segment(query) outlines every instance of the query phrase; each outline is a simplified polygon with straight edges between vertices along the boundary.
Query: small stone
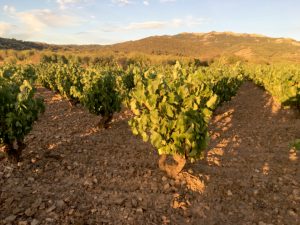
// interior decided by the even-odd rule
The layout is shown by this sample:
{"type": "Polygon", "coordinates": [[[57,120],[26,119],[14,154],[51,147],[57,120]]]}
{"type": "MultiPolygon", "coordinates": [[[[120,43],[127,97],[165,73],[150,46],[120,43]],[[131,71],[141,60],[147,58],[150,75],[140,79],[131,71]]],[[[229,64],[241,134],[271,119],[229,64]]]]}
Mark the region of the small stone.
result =
{"type": "Polygon", "coordinates": [[[253,193],[255,196],[258,195],[259,191],[258,190],[254,190],[253,193]]]}
{"type": "Polygon", "coordinates": [[[163,183],[164,182],[168,180],[167,177],[163,176],[162,179],[163,183]]]}
{"type": "Polygon", "coordinates": [[[98,179],[96,178],[94,178],[93,181],[94,184],[97,184],[98,183],[98,179]]]}
{"type": "Polygon", "coordinates": [[[17,207],[17,209],[16,207],[13,211],[13,214],[18,214],[24,211],[22,210],[24,209],[21,209],[17,207]]]}
{"type": "Polygon", "coordinates": [[[37,219],[33,219],[31,223],[31,225],[38,225],[40,223],[37,219]]]}
{"type": "Polygon", "coordinates": [[[6,223],[10,223],[14,221],[16,218],[16,216],[15,215],[11,215],[9,216],[4,219],[6,223]]]}
{"type": "Polygon", "coordinates": [[[31,207],[34,208],[38,208],[42,203],[42,198],[38,198],[32,205],[31,207]]]}
{"type": "Polygon", "coordinates": [[[173,207],[175,209],[179,208],[180,207],[180,203],[176,200],[174,200],[172,208],[173,207]]]}
{"type": "Polygon", "coordinates": [[[33,182],[34,182],[35,179],[32,177],[28,177],[28,181],[33,182]]]}
{"type": "Polygon", "coordinates": [[[34,215],[34,211],[30,208],[28,208],[27,210],[26,208],[25,215],[29,217],[30,217],[34,215]]]}
{"type": "Polygon", "coordinates": [[[170,184],[168,183],[166,184],[165,184],[163,188],[165,189],[163,190],[168,190],[170,188],[170,184]]]}
{"type": "Polygon", "coordinates": [[[41,203],[41,206],[40,204],[39,209],[43,210],[43,209],[47,208],[46,207],[45,203],[41,203]]]}
{"type": "Polygon", "coordinates": [[[135,208],[138,206],[138,203],[136,199],[132,199],[131,202],[132,207],[135,208]]]}
{"type": "Polygon", "coordinates": [[[259,221],[258,225],[268,225],[262,221],[259,221]]]}
{"type": "Polygon", "coordinates": [[[72,215],[74,213],[74,209],[70,209],[68,213],[70,215],[72,215]]]}
{"type": "Polygon", "coordinates": [[[143,209],[141,208],[139,208],[135,211],[138,213],[143,213],[143,209]]]}
{"type": "Polygon", "coordinates": [[[67,169],[70,170],[73,168],[71,166],[67,166],[67,169]]]}
{"type": "Polygon", "coordinates": [[[188,169],[188,173],[193,174],[193,170],[192,169],[188,169]]]}
{"type": "Polygon", "coordinates": [[[120,198],[115,198],[114,201],[115,204],[118,205],[123,205],[125,203],[126,199],[127,198],[118,197],[120,198]]]}
{"type": "Polygon", "coordinates": [[[233,194],[230,189],[229,191],[228,189],[227,194],[228,196],[232,196],[233,194]]]}
{"type": "Polygon", "coordinates": [[[62,200],[58,200],[56,203],[56,207],[60,209],[63,209],[65,206],[66,205],[64,201],[62,200]]]}
{"type": "Polygon", "coordinates": [[[47,218],[45,219],[46,221],[47,222],[51,223],[54,222],[54,219],[52,218],[47,218]]]}
{"type": "Polygon", "coordinates": [[[289,209],[288,214],[293,217],[297,217],[297,215],[295,211],[294,210],[290,210],[289,209]]]}
{"type": "Polygon", "coordinates": [[[19,220],[18,225],[28,225],[28,222],[26,221],[20,221],[19,220]]]}
{"type": "Polygon", "coordinates": [[[46,212],[49,213],[53,211],[56,207],[57,206],[53,205],[47,209],[46,212]]]}
{"type": "Polygon", "coordinates": [[[93,213],[97,212],[97,209],[91,209],[91,213],[93,213]]]}

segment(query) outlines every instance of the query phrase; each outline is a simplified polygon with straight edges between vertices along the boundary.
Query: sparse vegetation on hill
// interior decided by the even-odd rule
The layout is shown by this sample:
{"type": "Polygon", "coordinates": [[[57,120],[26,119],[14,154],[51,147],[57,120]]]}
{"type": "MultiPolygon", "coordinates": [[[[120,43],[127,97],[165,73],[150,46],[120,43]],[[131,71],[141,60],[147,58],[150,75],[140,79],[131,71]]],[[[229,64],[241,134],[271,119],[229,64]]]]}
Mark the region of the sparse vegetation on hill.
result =
{"type": "Polygon", "coordinates": [[[178,58],[182,57],[197,58],[206,61],[210,61],[221,57],[225,57],[232,61],[246,61],[258,63],[285,62],[300,62],[300,42],[292,39],[284,38],[272,38],[260,35],[246,34],[239,34],[231,32],[210,32],[208,33],[183,33],[172,36],[154,36],[135,41],[131,41],[110,45],[51,45],[40,43],[20,41],[13,39],[0,38],[0,49],[27,50],[25,49],[46,50],[52,52],[61,52],[61,53],[85,56],[107,55],[138,54],[143,54],[148,57],[154,56],[178,58]]]}

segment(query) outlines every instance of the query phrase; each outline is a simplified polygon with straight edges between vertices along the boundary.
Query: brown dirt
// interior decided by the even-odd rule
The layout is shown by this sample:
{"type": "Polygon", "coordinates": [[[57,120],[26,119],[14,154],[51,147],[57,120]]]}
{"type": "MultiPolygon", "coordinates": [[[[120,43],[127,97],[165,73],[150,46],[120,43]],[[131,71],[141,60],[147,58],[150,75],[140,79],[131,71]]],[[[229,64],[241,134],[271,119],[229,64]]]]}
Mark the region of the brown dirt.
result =
{"type": "Polygon", "coordinates": [[[0,224],[148,224],[259,224],[300,224],[300,176],[299,153],[289,148],[289,143],[300,136],[300,118],[290,110],[281,110],[263,90],[250,83],[244,83],[237,96],[217,110],[210,125],[211,141],[206,158],[193,164],[188,164],[177,180],[170,179],[157,168],[158,156],[150,144],[142,142],[140,138],[131,134],[127,121],[131,114],[126,111],[116,115],[110,129],[100,130],[93,128],[99,122],[99,118],[90,114],[80,107],[70,107],[66,101],[44,89],[39,90],[40,95],[45,97],[47,109],[26,139],[27,148],[23,151],[23,161],[17,165],[1,160],[0,165],[0,224]]]}

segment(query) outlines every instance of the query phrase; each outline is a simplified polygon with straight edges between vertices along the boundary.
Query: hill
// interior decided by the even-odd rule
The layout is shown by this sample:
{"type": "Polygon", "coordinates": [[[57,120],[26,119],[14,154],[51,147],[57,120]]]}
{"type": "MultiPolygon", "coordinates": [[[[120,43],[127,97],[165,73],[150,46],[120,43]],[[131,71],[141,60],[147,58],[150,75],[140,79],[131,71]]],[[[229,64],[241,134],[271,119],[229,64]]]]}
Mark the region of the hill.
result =
{"type": "Polygon", "coordinates": [[[281,61],[296,62],[300,62],[300,42],[292,39],[284,38],[272,38],[260,35],[248,34],[241,34],[229,32],[210,32],[208,33],[182,33],[177,35],[171,36],[166,35],[162,36],[152,36],[139,40],[126,42],[110,45],[52,45],[40,43],[21,41],[10,39],[0,38],[0,49],[13,49],[17,50],[32,49],[36,49],[40,50],[47,49],[58,51],[63,50],[80,52],[97,51],[123,52],[127,53],[132,52],[136,52],[154,55],[163,55],[180,56],[195,57],[204,60],[210,60],[222,56],[233,57],[256,62],[276,62],[281,61]]]}
{"type": "Polygon", "coordinates": [[[131,41],[113,45],[106,47],[114,50],[131,52],[132,51],[142,52],[147,54],[168,55],[199,57],[207,60],[225,55],[239,57],[251,61],[289,61],[300,62],[300,42],[292,39],[282,38],[272,38],[259,35],[247,34],[240,34],[229,32],[212,32],[208,33],[183,33],[172,36],[158,36],[150,37],[136,41],[131,41]]]}

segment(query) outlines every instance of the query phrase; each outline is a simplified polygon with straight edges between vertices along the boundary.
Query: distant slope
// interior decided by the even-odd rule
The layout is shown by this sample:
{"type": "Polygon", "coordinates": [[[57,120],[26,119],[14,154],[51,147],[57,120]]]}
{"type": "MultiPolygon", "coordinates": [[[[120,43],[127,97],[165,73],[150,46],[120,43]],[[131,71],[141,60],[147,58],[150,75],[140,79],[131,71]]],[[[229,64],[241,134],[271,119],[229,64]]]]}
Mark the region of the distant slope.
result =
{"type": "Polygon", "coordinates": [[[24,50],[35,49],[40,50],[50,47],[46,44],[38,43],[34,42],[20,41],[21,40],[3,38],[0,37],[0,49],[9,49],[20,50],[24,50]]]}
{"type": "Polygon", "coordinates": [[[167,54],[184,56],[199,57],[203,59],[210,59],[224,55],[229,56],[235,56],[243,58],[250,61],[291,61],[300,62],[300,42],[291,39],[277,38],[271,38],[259,35],[245,34],[240,34],[229,32],[211,32],[209,33],[183,33],[173,36],[158,36],[150,37],[136,41],[131,41],[113,45],[105,48],[111,48],[112,50],[125,51],[129,52],[134,51],[150,54],[167,54]]]}
{"type": "Polygon", "coordinates": [[[59,50],[61,49],[80,52],[96,51],[133,52],[137,52],[156,55],[165,55],[182,56],[197,57],[204,60],[208,60],[222,56],[232,56],[241,58],[249,61],[260,62],[286,61],[295,62],[300,62],[300,42],[292,39],[282,38],[272,38],[260,35],[246,34],[240,34],[229,32],[212,32],[208,33],[183,33],[172,36],[154,36],[135,41],[131,41],[110,45],[103,46],[99,45],[51,45],[40,43],[18,41],[14,39],[8,39],[0,38],[0,49],[14,49],[18,50],[29,49],[44,49],[59,50]]]}

